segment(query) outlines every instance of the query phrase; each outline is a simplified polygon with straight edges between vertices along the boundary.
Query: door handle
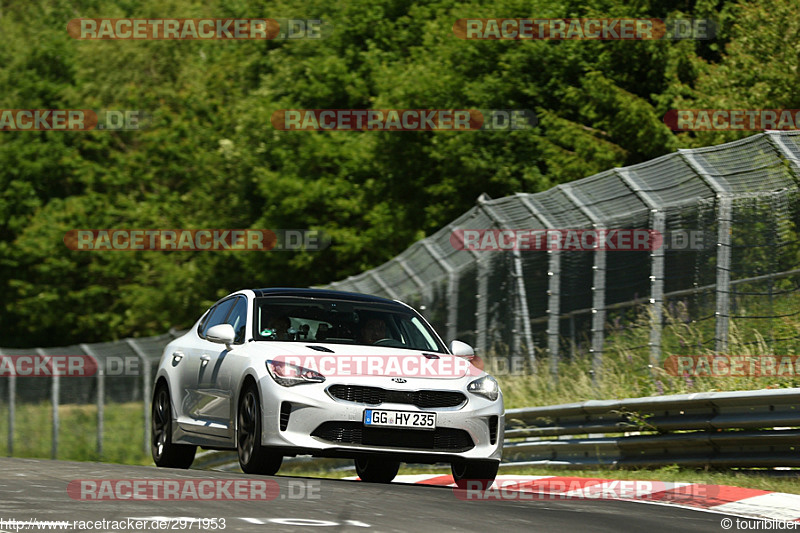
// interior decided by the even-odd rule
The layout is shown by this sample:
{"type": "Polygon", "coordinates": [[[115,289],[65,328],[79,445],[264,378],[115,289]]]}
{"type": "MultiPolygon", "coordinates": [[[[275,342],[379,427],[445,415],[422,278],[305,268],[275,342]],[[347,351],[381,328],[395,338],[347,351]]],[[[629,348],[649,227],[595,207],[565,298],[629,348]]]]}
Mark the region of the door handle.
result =
{"type": "Polygon", "coordinates": [[[172,355],[174,362],[179,362],[184,356],[183,352],[179,351],[175,351],[172,355]]]}
{"type": "Polygon", "coordinates": [[[207,354],[203,354],[200,358],[202,366],[208,363],[211,359],[211,356],[207,354]]]}

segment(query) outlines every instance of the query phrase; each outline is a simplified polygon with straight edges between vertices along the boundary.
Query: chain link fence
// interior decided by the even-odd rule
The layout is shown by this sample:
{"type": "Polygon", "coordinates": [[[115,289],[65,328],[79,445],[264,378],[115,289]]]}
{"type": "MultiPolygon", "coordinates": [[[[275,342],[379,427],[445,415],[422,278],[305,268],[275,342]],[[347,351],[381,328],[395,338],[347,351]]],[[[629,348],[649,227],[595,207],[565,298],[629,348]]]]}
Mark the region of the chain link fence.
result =
{"type": "Polygon", "coordinates": [[[798,336],[787,320],[800,313],[790,296],[799,289],[798,186],[800,174],[800,132],[768,132],[722,145],[678,152],[630,167],[618,168],[534,194],[521,194],[494,200],[482,194],[476,206],[446,226],[379,267],[326,286],[333,289],[381,295],[403,300],[419,308],[448,341],[458,338],[475,346],[484,357],[515,360],[536,371],[538,364],[545,362],[556,379],[561,359],[590,354],[595,375],[599,375],[610,334],[624,333],[640,342],[628,348],[644,354],[654,366],[660,363],[666,329],[688,324],[709,334],[689,347],[697,353],[707,349],[726,354],[732,327],[738,332],[737,347],[753,343],[780,352],[797,346],[798,336]],[[604,229],[614,228],[648,228],[664,235],[666,245],[651,251],[477,251],[454,246],[453,237],[459,230],[604,229]]]}
{"type": "Polygon", "coordinates": [[[8,456],[18,455],[40,457],[65,458],[64,448],[75,454],[74,458],[113,459],[123,463],[126,457],[108,457],[104,445],[106,439],[136,439],[145,457],[149,455],[150,400],[153,378],[164,347],[182,332],[173,331],[159,336],[111,342],[48,348],[20,349],[0,348],[0,354],[3,365],[0,369],[0,427],[5,426],[6,439],[0,445],[8,456]],[[65,365],[60,371],[54,366],[58,360],[68,360],[80,367],[71,373],[65,365]],[[42,446],[49,446],[49,453],[42,446]]]}
{"type": "MultiPolygon", "coordinates": [[[[492,199],[483,194],[476,206],[436,233],[416,243],[387,263],[327,287],[400,299],[420,309],[448,341],[458,338],[473,345],[485,358],[524,363],[529,370],[540,371],[540,363],[557,379],[560,360],[589,355],[598,376],[610,338],[623,334],[634,340],[629,349],[642,352],[656,366],[661,360],[667,331],[690,324],[709,334],[688,348],[726,353],[732,329],[739,332],[736,345],[758,344],[779,353],[798,352],[800,336],[790,321],[800,310],[792,295],[800,289],[800,203],[798,199],[800,172],[800,132],[769,132],[719,146],[678,152],[630,167],[618,168],[543,192],[492,199]],[[494,252],[459,249],[450,239],[458,229],[575,229],[648,228],[682,241],[650,251],[524,251],[494,252]],[[702,237],[692,245],[684,245],[693,236],[702,237]]],[[[91,452],[89,458],[126,462],[126,458],[107,457],[104,445],[110,437],[140,441],[143,454],[149,456],[149,404],[153,375],[164,346],[181,333],[172,331],[161,336],[104,343],[41,349],[0,349],[0,356],[31,356],[84,355],[97,360],[97,371],[89,377],[14,377],[0,371],[0,433],[8,434],[0,453],[44,457],[48,451],[35,448],[49,445],[51,458],[63,458],[66,443],[91,452]]]]}

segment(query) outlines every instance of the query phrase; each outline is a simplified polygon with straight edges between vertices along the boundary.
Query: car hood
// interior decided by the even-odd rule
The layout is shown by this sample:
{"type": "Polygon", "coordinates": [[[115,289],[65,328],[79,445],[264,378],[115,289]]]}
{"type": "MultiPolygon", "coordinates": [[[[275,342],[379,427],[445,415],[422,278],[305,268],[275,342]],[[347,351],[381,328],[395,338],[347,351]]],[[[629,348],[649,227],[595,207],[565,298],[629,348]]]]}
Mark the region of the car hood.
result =
{"type": "Polygon", "coordinates": [[[327,377],[341,376],[370,376],[436,379],[460,379],[469,375],[479,376],[485,373],[466,359],[449,354],[388,347],[309,342],[256,341],[247,347],[254,355],[319,371],[327,377]]]}

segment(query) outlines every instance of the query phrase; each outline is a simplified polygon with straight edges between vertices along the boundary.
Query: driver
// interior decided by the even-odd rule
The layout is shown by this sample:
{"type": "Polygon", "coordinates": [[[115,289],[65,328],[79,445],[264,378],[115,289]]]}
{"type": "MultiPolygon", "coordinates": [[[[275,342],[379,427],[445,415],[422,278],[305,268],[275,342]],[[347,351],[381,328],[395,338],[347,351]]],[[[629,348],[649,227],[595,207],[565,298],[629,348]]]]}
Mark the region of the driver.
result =
{"type": "Polygon", "coordinates": [[[361,329],[361,342],[365,344],[373,344],[382,339],[386,338],[386,324],[382,319],[372,318],[365,322],[361,329]]]}
{"type": "Polygon", "coordinates": [[[289,337],[289,330],[291,326],[291,321],[289,317],[284,315],[277,316],[272,316],[267,322],[267,331],[271,332],[266,334],[275,340],[291,340],[289,337]]]}

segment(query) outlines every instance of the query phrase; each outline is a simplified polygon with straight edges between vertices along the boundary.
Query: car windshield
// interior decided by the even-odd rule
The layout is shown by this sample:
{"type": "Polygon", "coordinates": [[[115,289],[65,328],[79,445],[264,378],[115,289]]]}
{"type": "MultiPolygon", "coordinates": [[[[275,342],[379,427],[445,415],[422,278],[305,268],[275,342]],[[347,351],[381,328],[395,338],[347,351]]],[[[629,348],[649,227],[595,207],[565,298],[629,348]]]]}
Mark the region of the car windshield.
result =
{"type": "Polygon", "coordinates": [[[279,341],[316,342],[383,346],[445,353],[446,351],[428,325],[415,313],[409,309],[398,305],[369,302],[356,302],[330,299],[311,299],[295,297],[264,297],[255,299],[254,336],[257,341],[279,341]]]}

